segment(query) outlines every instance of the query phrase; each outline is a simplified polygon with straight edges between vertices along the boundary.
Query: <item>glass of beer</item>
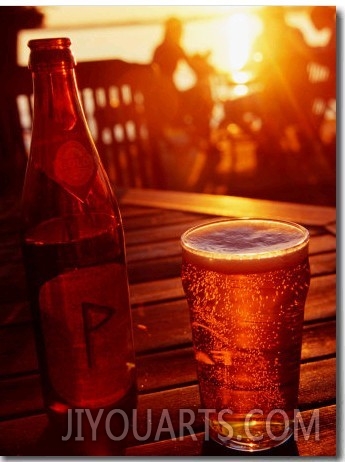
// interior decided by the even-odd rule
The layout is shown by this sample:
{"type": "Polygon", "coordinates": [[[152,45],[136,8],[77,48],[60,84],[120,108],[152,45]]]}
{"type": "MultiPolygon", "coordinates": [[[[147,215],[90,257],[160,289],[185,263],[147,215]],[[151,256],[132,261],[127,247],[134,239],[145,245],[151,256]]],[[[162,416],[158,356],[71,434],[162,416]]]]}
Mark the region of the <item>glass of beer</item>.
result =
{"type": "Polygon", "coordinates": [[[283,443],[293,434],[295,412],[298,402],[298,395],[304,308],[310,281],[308,253],[309,233],[304,227],[294,223],[275,220],[249,218],[215,221],[189,229],[181,236],[182,250],[182,282],[190,310],[191,326],[201,400],[209,435],[215,441],[230,448],[246,451],[266,450],[283,443]]]}

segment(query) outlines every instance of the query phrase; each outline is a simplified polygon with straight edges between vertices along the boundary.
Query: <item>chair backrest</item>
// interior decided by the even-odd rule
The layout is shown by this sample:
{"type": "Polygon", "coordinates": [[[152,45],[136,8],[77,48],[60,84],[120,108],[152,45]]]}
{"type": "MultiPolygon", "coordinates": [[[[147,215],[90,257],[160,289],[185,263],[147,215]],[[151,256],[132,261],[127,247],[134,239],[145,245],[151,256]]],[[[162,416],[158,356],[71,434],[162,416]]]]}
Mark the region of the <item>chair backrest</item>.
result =
{"type": "MultiPolygon", "coordinates": [[[[109,176],[111,181],[120,187],[164,188],[164,184],[158,149],[155,138],[150,130],[150,110],[147,103],[154,101],[155,91],[155,80],[154,73],[150,65],[131,63],[120,60],[104,60],[78,63],[76,70],[77,78],[81,99],[89,127],[99,151],[100,156],[109,176]]],[[[27,68],[19,67],[15,84],[18,107],[24,145],[27,151],[30,145],[33,104],[31,75],[27,68]]]]}

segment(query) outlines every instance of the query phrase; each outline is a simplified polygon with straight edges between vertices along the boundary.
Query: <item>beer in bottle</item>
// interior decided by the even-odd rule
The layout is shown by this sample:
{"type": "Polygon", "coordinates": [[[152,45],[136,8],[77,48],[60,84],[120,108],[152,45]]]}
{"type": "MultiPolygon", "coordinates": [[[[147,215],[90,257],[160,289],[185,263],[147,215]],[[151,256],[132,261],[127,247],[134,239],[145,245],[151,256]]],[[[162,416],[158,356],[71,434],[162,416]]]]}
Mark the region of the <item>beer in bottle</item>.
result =
{"type": "Polygon", "coordinates": [[[34,108],[32,138],[22,198],[22,244],[35,329],[44,401],[50,416],[64,418],[75,409],[89,409],[95,414],[100,409],[135,408],[135,365],[123,229],[119,209],[86,122],[76,81],[75,64],[68,38],[30,40],[29,45],[30,51],[29,67],[32,71],[34,94],[34,108]]]}

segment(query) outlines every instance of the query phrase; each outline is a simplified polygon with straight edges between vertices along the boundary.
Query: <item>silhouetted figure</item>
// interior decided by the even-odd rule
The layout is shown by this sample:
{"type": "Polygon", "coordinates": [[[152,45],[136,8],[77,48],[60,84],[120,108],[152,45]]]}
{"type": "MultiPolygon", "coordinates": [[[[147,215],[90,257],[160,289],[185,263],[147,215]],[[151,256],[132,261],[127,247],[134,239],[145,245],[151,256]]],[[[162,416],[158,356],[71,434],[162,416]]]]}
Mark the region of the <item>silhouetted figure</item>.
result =
{"type": "Polygon", "coordinates": [[[155,75],[157,86],[155,101],[151,101],[151,130],[160,144],[164,164],[169,165],[169,175],[171,179],[175,174],[175,182],[168,186],[174,189],[188,189],[192,188],[201,190],[211,176],[219,159],[219,154],[210,141],[210,123],[214,102],[212,96],[210,84],[210,76],[214,71],[208,60],[210,53],[189,55],[185,52],[181,44],[183,29],[181,21],[176,18],[171,18],[166,21],[163,40],[153,52],[152,65],[155,75]],[[195,84],[189,89],[182,91],[177,88],[174,80],[176,71],[180,62],[186,62],[195,77],[195,84]],[[188,184],[187,177],[200,156],[206,156],[205,168],[199,173],[198,179],[194,181],[193,187],[188,184]]]}
{"type": "Polygon", "coordinates": [[[166,21],[163,41],[156,48],[153,55],[152,63],[158,67],[161,74],[174,87],[173,77],[178,65],[179,61],[184,59],[189,60],[181,45],[182,34],[183,30],[181,21],[176,18],[171,18],[166,21]]]}
{"type": "Polygon", "coordinates": [[[210,136],[210,121],[214,104],[211,88],[210,80],[212,75],[215,72],[213,67],[209,64],[208,60],[210,53],[203,54],[196,54],[190,57],[189,58],[189,66],[193,69],[196,79],[194,86],[189,89],[182,92],[180,102],[181,100],[180,110],[182,119],[184,123],[191,126],[194,132],[197,137],[209,140],[210,136]]]}
{"type": "Polygon", "coordinates": [[[15,96],[15,88],[13,88],[13,79],[17,66],[17,34],[21,29],[38,27],[42,24],[43,16],[35,7],[17,6],[1,6],[0,11],[1,26],[0,31],[0,133],[0,195],[11,189],[21,190],[24,172],[26,164],[26,154],[22,136],[15,96]]]}
{"type": "Polygon", "coordinates": [[[226,116],[222,123],[223,128],[232,123],[239,125],[256,143],[257,165],[257,180],[270,195],[273,190],[281,190],[295,188],[297,184],[307,184],[315,181],[315,171],[320,170],[321,161],[318,168],[315,153],[320,151],[320,143],[313,119],[313,102],[314,96],[308,68],[313,58],[313,48],[307,44],[302,33],[299,29],[288,24],[286,20],[286,8],[282,6],[266,6],[257,13],[262,21],[262,31],[254,43],[252,59],[247,68],[255,70],[255,83],[258,90],[225,105],[226,116]]]}
{"type": "Polygon", "coordinates": [[[306,132],[310,130],[307,114],[311,107],[310,93],[308,73],[308,66],[311,56],[311,50],[304,40],[302,33],[296,28],[290,26],[286,23],[284,7],[272,7],[264,8],[261,15],[263,22],[263,32],[255,45],[262,56],[258,79],[263,85],[261,111],[264,129],[268,130],[271,135],[281,135],[288,126],[298,125],[299,129],[306,132]]]}
{"type": "Polygon", "coordinates": [[[262,32],[254,44],[254,54],[257,66],[257,80],[261,86],[261,90],[249,98],[251,111],[257,116],[261,124],[261,128],[255,134],[258,143],[257,154],[259,175],[265,178],[270,182],[278,176],[283,180],[292,175],[296,176],[295,165],[296,158],[303,153],[303,162],[309,161],[308,156],[312,157],[315,134],[311,121],[312,97],[308,72],[308,65],[311,59],[311,50],[305,41],[300,30],[287,24],[285,17],[285,7],[269,6],[264,8],[260,11],[263,27],[262,32]]]}
{"type": "Polygon", "coordinates": [[[225,108],[227,115],[246,132],[253,134],[251,124],[252,118],[248,118],[249,122],[246,122],[245,114],[252,113],[253,117],[260,120],[261,130],[257,129],[256,134],[260,134],[263,139],[268,135],[272,147],[272,138],[279,146],[280,140],[289,125],[298,125],[305,130],[309,130],[303,113],[309,110],[310,103],[308,71],[308,66],[311,56],[311,50],[304,40],[302,33],[296,28],[289,26],[285,20],[285,7],[268,6],[261,9],[258,14],[262,22],[262,32],[253,45],[252,59],[248,67],[254,70],[254,79],[259,89],[258,91],[250,92],[249,95],[229,103],[225,108]]]}
{"type": "Polygon", "coordinates": [[[152,60],[152,64],[155,71],[156,71],[159,85],[158,93],[160,107],[159,114],[160,121],[157,123],[166,124],[175,124],[180,102],[180,97],[179,92],[174,83],[174,75],[178,65],[181,60],[189,61],[181,45],[182,31],[182,24],[180,20],[176,18],[171,18],[166,21],[163,40],[157,47],[154,52],[152,60]]]}
{"type": "Polygon", "coordinates": [[[188,55],[182,47],[181,42],[183,31],[182,22],[176,18],[171,18],[166,21],[163,40],[154,51],[152,61],[152,65],[156,73],[158,83],[159,115],[158,123],[162,125],[177,127],[193,130],[200,136],[207,138],[209,137],[209,123],[213,104],[209,80],[210,75],[213,71],[212,67],[208,62],[209,53],[203,54],[188,55]],[[181,91],[176,87],[174,79],[177,68],[181,61],[186,62],[195,76],[195,85],[187,90],[181,91]]]}

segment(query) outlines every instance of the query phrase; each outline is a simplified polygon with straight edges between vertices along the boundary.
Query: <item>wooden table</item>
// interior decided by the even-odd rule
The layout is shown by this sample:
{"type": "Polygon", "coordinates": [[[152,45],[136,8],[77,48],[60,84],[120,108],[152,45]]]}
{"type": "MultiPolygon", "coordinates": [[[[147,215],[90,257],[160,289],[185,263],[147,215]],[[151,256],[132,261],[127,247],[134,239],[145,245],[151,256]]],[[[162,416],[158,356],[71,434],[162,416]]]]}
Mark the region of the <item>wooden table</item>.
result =
{"type": "MultiPolygon", "coordinates": [[[[192,348],[188,309],[180,281],[181,257],[179,239],[182,232],[191,226],[218,216],[242,217],[248,216],[281,218],[298,222],[305,225],[311,232],[310,255],[312,278],[306,306],[302,356],[299,407],[306,428],[319,411],[319,440],[315,438],[315,419],[308,441],[300,427],[298,437],[272,451],[270,455],[332,456],[336,454],[336,319],[336,212],[333,208],[266,201],[225,196],[150,190],[129,190],[119,194],[125,230],[138,372],[138,435],[146,435],[148,410],[151,410],[152,429],[148,437],[142,441],[129,436],[123,453],[128,456],[166,456],[231,455],[235,453],[205,439],[204,425],[200,408],[198,389],[192,348]],[[180,434],[178,424],[178,409],[189,409],[195,414],[195,421],[180,434]],[[163,423],[164,412],[168,412],[167,419],[163,423]]],[[[0,212],[0,276],[0,300],[1,304],[0,317],[0,455],[56,455],[67,453],[61,441],[54,446],[47,434],[48,421],[43,408],[30,313],[26,294],[25,281],[18,239],[18,205],[11,201],[2,201],[0,212]]]]}

